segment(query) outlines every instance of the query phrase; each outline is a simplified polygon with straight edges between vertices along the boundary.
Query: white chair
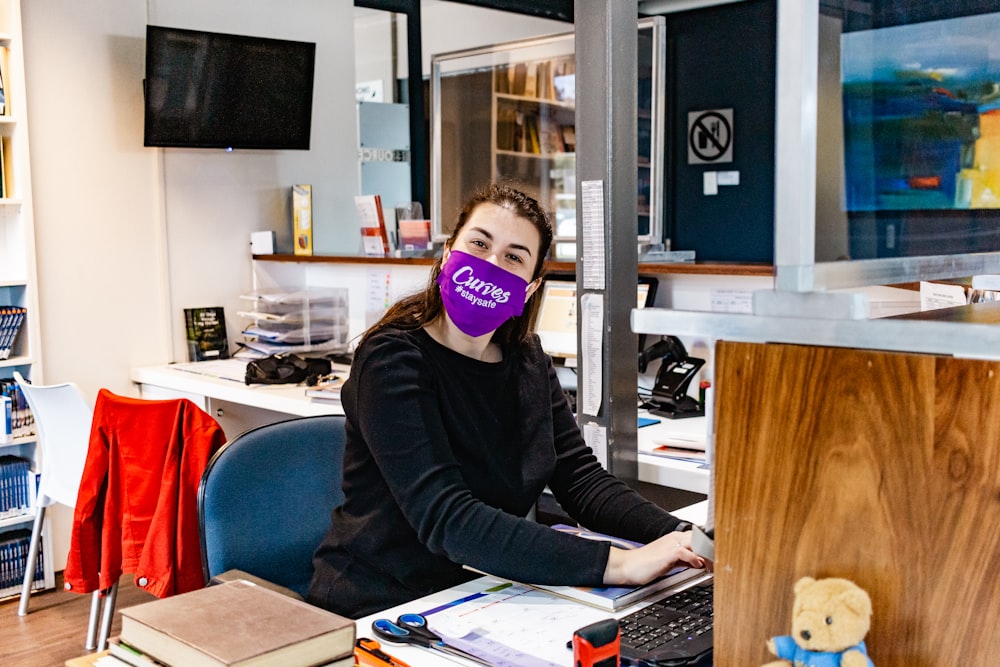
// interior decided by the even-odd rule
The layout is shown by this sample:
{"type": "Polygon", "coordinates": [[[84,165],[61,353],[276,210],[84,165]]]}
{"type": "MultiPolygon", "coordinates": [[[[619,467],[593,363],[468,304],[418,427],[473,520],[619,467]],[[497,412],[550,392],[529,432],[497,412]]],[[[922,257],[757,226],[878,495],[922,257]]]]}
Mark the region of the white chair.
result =
{"type": "MultiPolygon", "coordinates": [[[[42,462],[41,475],[35,508],[35,516],[18,611],[19,617],[27,614],[31,588],[38,556],[41,535],[46,509],[56,503],[75,508],[82,473],[87,454],[93,411],[80,390],[74,383],[51,385],[31,385],[15,370],[13,377],[21,389],[34,416],[42,462]]],[[[95,591],[92,598],[86,648],[91,649],[95,646],[100,603],[99,592],[95,591]]]]}

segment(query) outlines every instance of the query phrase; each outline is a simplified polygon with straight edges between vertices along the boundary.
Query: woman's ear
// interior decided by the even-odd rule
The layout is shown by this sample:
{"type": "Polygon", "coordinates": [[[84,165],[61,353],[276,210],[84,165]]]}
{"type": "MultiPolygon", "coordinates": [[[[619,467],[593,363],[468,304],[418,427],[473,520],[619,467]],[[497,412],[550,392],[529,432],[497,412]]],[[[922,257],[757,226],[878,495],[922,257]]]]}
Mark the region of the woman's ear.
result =
{"type": "Polygon", "coordinates": [[[525,302],[529,299],[532,295],[540,286],[542,280],[541,278],[537,278],[529,283],[526,289],[525,302]]]}

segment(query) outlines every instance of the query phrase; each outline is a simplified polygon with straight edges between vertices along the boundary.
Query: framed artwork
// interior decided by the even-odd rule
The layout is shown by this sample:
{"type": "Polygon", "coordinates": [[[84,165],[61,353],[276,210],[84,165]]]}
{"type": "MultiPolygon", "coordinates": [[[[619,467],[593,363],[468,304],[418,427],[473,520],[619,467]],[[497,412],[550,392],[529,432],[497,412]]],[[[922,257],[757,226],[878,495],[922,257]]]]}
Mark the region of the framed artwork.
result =
{"type": "Polygon", "coordinates": [[[995,47],[1000,28],[1000,12],[845,33],[841,37],[841,70],[844,130],[844,206],[848,212],[881,211],[1000,209],[1000,51],[995,47]]]}

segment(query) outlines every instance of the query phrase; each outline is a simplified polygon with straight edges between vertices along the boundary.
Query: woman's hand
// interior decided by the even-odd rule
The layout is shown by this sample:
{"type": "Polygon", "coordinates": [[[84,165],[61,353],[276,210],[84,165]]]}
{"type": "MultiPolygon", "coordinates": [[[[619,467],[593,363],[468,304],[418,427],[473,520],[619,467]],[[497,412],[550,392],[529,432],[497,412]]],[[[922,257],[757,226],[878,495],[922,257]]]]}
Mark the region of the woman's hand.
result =
{"type": "Polygon", "coordinates": [[[642,547],[629,550],[612,547],[609,556],[603,579],[605,585],[640,585],[664,575],[676,566],[681,564],[700,569],[710,567],[710,562],[691,551],[691,531],[670,533],[642,547]]]}

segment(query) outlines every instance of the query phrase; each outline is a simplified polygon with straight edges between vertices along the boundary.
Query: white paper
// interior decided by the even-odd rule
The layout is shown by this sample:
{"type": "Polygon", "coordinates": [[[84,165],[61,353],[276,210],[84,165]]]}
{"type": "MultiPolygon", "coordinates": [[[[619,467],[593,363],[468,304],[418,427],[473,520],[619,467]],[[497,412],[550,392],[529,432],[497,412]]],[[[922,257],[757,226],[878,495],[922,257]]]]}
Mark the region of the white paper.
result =
{"type": "Polygon", "coordinates": [[[375,324],[382,316],[391,303],[390,297],[391,285],[391,274],[383,271],[372,270],[367,273],[367,286],[365,310],[365,324],[366,328],[375,324]]]}
{"type": "Polygon", "coordinates": [[[601,464],[606,470],[608,467],[608,454],[607,435],[606,428],[594,422],[589,422],[583,425],[583,435],[586,443],[590,447],[601,464]]]}
{"type": "Polygon", "coordinates": [[[572,664],[573,652],[565,646],[575,630],[608,617],[608,612],[580,604],[569,604],[549,594],[518,584],[498,584],[478,595],[469,595],[423,612],[432,628],[446,638],[449,644],[485,658],[496,667],[559,667],[572,664]]]}
{"type": "Polygon", "coordinates": [[[920,281],[920,306],[922,311],[967,304],[965,288],[960,285],[944,284],[920,281]]]}
{"type": "Polygon", "coordinates": [[[601,407],[603,384],[603,349],[604,307],[603,295],[598,293],[586,293],[581,296],[579,319],[581,330],[581,361],[580,368],[582,375],[580,408],[583,414],[597,416],[601,407]]]}
{"type": "Polygon", "coordinates": [[[707,196],[718,195],[718,187],[717,172],[711,171],[703,172],[703,194],[707,196]]]}
{"type": "Polygon", "coordinates": [[[740,183],[740,171],[721,171],[717,173],[717,186],[738,186],[740,183]]]}
{"type": "Polygon", "coordinates": [[[605,227],[603,181],[597,180],[581,182],[582,200],[582,238],[583,289],[603,290],[605,286],[605,227]]]}
{"type": "Polygon", "coordinates": [[[743,313],[752,313],[752,295],[754,293],[750,290],[726,289],[712,289],[710,292],[710,308],[712,312],[743,313]]]}

